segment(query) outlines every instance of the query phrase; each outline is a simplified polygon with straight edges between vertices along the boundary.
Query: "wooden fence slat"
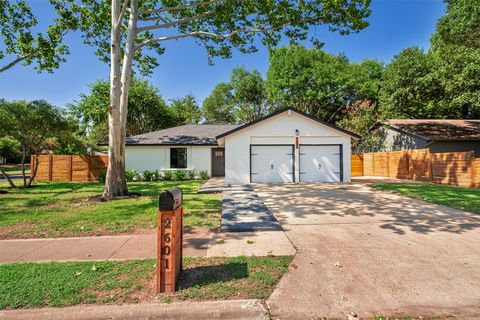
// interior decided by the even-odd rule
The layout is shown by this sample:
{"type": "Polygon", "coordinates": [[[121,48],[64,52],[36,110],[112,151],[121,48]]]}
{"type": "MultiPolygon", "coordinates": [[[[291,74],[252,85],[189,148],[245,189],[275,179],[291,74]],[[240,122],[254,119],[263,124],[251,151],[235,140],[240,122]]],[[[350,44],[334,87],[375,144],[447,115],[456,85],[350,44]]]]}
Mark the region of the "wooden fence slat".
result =
{"type": "MultiPolygon", "coordinates": [[[[107,170],[108,156],[99,156],[55,155],[40,155],[38,158],[38,165],[37,174],[35,178],[36,181],[70,181],[81,182],[96,181],[99,173],[107,170]]],[[[31,163],[35,163],[35,156],[31,156],[31,163]]]]}

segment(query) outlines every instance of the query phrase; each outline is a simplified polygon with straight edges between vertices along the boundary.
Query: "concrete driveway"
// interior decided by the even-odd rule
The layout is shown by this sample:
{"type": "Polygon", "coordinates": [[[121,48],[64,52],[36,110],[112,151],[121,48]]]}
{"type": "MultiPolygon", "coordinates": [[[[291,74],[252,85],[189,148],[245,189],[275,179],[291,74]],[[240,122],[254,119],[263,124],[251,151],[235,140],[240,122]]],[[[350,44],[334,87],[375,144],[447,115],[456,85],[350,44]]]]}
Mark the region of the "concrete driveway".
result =
{"type": "Polygon", "coordinates": [[[480,216],[372,189],[364,184],[351,184],[320,184],[267,186],[257,185],[255,189],[283,226],[288,237],[298,250],[290,268],[268,301],[273,315],[282,319],[293,319],[319,317],[344,317],[353,312],[364,318],[374,315],[456,315],[459,319],[480,318],[480,216]]]}

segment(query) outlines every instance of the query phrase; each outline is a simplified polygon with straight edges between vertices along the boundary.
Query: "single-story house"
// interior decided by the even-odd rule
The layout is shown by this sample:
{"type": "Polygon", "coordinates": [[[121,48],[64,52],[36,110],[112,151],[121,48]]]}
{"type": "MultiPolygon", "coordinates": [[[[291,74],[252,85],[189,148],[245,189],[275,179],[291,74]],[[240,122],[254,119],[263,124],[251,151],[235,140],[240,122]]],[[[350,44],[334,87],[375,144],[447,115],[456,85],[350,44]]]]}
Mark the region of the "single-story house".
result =
{"type": "Polygon", "coordinates": [[[463,120],[411,119],[392,119],[377,128],[379,135],[381,148],[387,151],[394,150],[420,149],[427,148],[433,153],[446,152],[455,152],[474,151],[476,157],[480,157],[480,120],[463,120]]]}
{"type": "Polygon", "coordinates": [[[360,138],[353,133],[323,121],[293,108],[285,108],[258,120],[242,125],[186,125],[130,137],[126,140],[126,169],[145,170],[168,170],[183,169],[208,172],[211,176],[225,176],[226,184],[320,182],[350,182],[350,166],[351,140],[360,138]]]}

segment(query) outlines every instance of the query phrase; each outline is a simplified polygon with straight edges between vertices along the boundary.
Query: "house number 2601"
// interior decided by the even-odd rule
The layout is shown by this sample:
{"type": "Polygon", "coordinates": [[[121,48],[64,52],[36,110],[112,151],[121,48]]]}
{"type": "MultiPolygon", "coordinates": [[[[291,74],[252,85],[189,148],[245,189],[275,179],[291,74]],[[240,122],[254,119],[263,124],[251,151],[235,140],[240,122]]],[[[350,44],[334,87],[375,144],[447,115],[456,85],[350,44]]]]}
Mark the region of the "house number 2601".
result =
{"type": "MultiPolygon", "coordinates": [[[[165,233],[163,237],[163,240],[165,244],[162,249],[162,253],[166,256],[169,256],[171,252],[170,241],[171,243],[171,237],[169,233],[165,233]]],[[[164,224],[164,228],[166,229],[170,229],[171,227],[171,220],[169,219],[165,219],[164,224]]],[[[169,269],[169,257],[165,257],[165,268],[168,269],[169,269]]]]}

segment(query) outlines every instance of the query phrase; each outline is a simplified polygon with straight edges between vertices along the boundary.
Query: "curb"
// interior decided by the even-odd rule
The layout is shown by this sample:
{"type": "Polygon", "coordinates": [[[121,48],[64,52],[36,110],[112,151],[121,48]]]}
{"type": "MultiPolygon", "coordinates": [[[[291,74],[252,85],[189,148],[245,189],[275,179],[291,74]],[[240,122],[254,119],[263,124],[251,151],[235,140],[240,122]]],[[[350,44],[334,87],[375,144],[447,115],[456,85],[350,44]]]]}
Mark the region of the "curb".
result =
{"type": "Polygon", "coordinates": [[[218,319],[268,319],[268,314],[260,300],[227,300],[225,301],[189,302],[163,303],[138,304],[122,305],[93,305],[59,308],[26,309],[20,310],[6,310],[0,311],[0,318],[3,320],[18,319],[53,320],[76,320],[85,319],[100,320],[147,319],[151,320],[158,319],[166,320],[173,319],[193,319],[197,320],[218,319]]]}

